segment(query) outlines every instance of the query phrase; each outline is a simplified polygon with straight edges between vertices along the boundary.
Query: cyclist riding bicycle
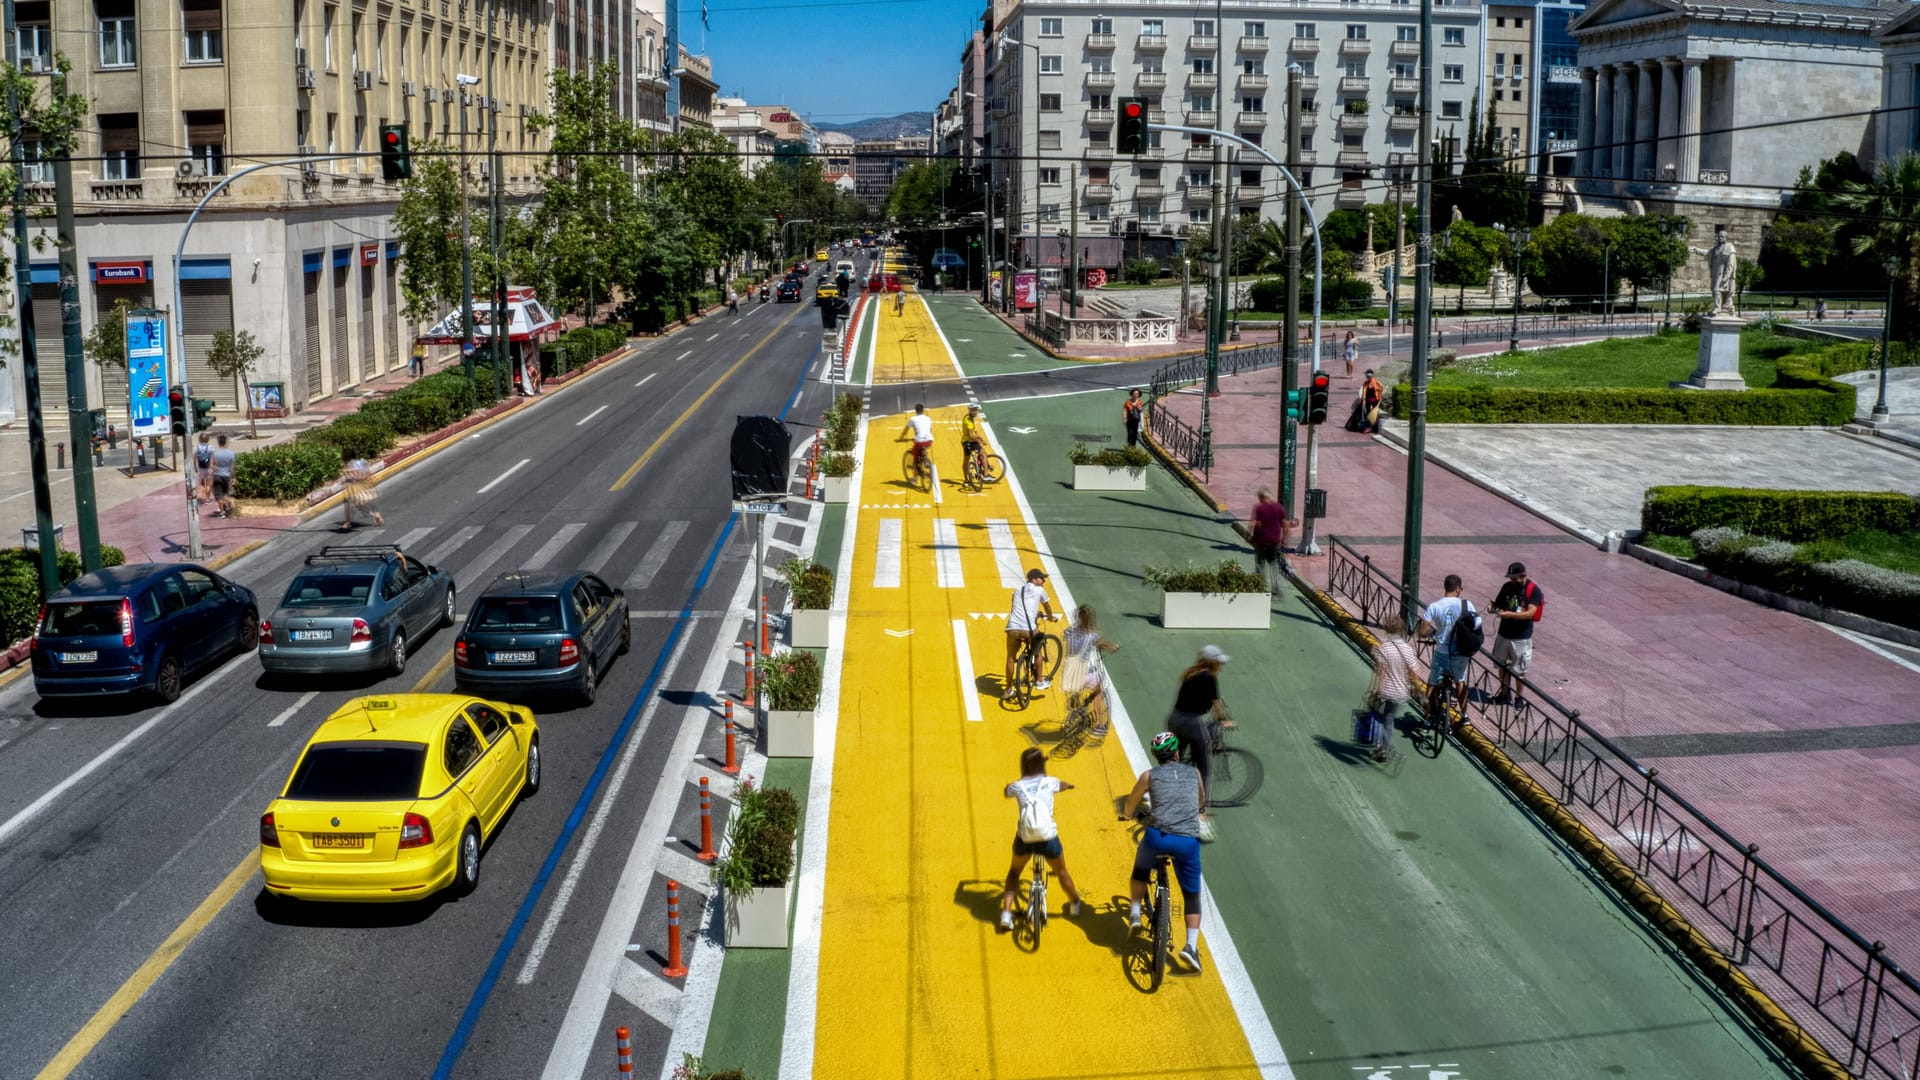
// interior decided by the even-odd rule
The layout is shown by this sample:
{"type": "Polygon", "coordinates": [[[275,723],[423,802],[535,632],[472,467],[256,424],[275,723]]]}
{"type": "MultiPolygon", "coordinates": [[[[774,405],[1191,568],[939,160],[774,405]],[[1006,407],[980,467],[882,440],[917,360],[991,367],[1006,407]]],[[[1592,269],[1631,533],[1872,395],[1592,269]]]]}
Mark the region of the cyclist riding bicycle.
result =
{"type": "Polygon", "coordinates": [[[1200,894],[1202,883],[1199,833],[1200,816],[1206,805],[1206,791],[1197,769],[1178,760],[1180,741],[1172,732],[1160,732],[1149,741],[1156,766],[1141,773],[1125,802],[1120,821],[1132,819],[1144,796],[1150,799],[1152,819],[1145,824],[1135,857],[1130,884],[1129,929],[1140,930],[1142,906],[1155,863],[1161,857],[1171,858],[1181,893],[1187,942],[1177,955],[1178,960],[1197,974],[1201,968],[1198,940],[1201,917],[1200,894]]]}
{"type": "Polygon", "coordinates": [[[986,445],[981,423],[980,407],[976,404],[969,404],[967,413],[962,420],[962,446],[964,459],[975,463],[977,468],[984,474],[984,466],[978,457],[984,452],[986,445]]]}
{"type": "MultiPolygon", "coordinates": [[[[1038,567],[1028,570],[1025,582],[1013,589],[1006,633],[1006,655],[1004,677],[1004,700],[1014,700],[1014,671],[1022,650],[1038,633],[1038,620],[1042,617],[1051,620],[1055,618],[1044,584],[1048,575],[1038,567]]],[[[1037,678],[1033,688],[1045,691],[1050,685],[1050,678],[1037,678]]]]}
{"type": "Polygon", "coordinates": [[[1082,897],[1067,868],[1054,814],[1054,794],[1074,789],[1074,785],[1046,774],[1046,754],[1037,748],[1029,747],[1021,755],[1021,779],[1006,784],[1004,796],[1018,800],[1019,814],[1012,859],[1003,892],[999,924],[1001,930],[1012,930],[1015,899],[1022,875],[1033,856],[1043,858],[1070,897],[1062,912],[1069,917],[1080,915],[1082,908],[1082,897]]]}
{"type": "Polygon", "coordinates": [[[932,418],[926,415],[924,404],[916,404],[914,415],[910,416],[902,433],[902,439],[911,436],[916,463],[925,462],[933,439],[932,418]]]}
{"type": "Polygon", "coordinates": [[[1065,685],[1071,697],[1084,699],[1080,706],[1093,721],[1091,731],[1095,738],[1106,736],[1109,726],[1107,703],[1107,679],[1102,654],[1117,651],[1120,645],[1104,638],[1098,630],[1094,608],[1084,604],[1076,609],[1073,626],[1065,634],[1065,685]]]}

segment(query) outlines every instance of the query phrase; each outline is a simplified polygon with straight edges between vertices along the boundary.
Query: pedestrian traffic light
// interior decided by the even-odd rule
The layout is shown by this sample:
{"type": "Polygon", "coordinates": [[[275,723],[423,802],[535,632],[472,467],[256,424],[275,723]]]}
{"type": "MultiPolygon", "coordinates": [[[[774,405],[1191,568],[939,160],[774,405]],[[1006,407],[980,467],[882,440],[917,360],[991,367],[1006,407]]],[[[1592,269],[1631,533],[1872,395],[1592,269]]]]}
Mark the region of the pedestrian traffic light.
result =
{"type": "Polygon", "coordinates": [[[383,178],[389,182],[412,178],[413,173],[409,154],[407,124],[388,124],[380,127],[380,149],[383,178]]]}
{"type": "Polygon", "coordinates": [[[1324,371],[1317,371],[1313,373],[1308,398],[1308,412],[1306,422],[1311,425],[1321,424],[1327,419],[1329,408],[1330,386],[1330,375],[1324,371]]]}
{"type": "Polygon", "coordinates": [[[183,388],[176,386],[169,391],[169,414],[172,433],[176,436],[184,436],[188,434],[187,419],[187,398],[183,388]]]}
{"type": "Polygon", "coordinates": [[[193,411],[193,426],[196,431],[209,429],[213,424],[213,411],[216,403],[210,399],[193,398],[191,402],[193,411]]]}
{"type": "Polygon", "coordinates": [[[1124,154],[1143,154],[1148,148],[1147,121],[1147,104],[1145,98],[1120,98],[1119,105],[1119,151],[1124,154]]]}
{"type": "Polygon", "coordinates": [[[1285,414],[1291,420],[1299,421],[1302,417],[1302,408],[1306,391],[1296,388],[1285,392],[1286,402],[1285,414]]]}

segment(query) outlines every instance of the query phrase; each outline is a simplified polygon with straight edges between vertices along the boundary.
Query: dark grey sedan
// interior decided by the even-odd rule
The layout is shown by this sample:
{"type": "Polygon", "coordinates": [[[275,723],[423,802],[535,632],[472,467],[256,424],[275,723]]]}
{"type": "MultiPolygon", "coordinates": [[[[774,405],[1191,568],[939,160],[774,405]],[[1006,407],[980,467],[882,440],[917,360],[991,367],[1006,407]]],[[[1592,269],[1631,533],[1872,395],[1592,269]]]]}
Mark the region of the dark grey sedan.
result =
{"type": "Polygon", "coordinates": [[[455,587],[449,572],[403,556],[396,546],[331,545],[308,557],[270,617],[260,623],[259,654],[264,670],[279,675],[378,671],[397,676],[405,671],[411,645],[436,628],[454,622],[455,587]]]}
{"type": "Polygon", "coordinates": [[[455,644],[455,680],[458,690],[505,700],[522,700],[516,694],[545,691],[571,692],[590,705],[596,696],[598,676],[615,655],[624,654],[630,649],[631,629],[625,595],[592,573],[577,571],[510,572],[498,576],[475,602],[455,644]]]}

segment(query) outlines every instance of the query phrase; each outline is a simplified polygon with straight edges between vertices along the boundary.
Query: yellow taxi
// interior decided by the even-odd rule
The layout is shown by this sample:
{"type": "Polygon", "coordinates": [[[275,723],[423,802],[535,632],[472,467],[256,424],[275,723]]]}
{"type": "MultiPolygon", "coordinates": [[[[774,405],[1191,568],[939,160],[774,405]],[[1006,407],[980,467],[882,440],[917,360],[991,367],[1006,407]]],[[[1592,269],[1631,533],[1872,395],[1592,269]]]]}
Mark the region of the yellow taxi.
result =
{"type": "Polygon", "coordinates": [[[389,902],[420,899],[449,887],[462,896],[478,886],[482,849],[517,801],[538,791],[541,775],[539,730],[529,709],[458,694],[394,694],[353,699],[332,714],[310,738],[282,792],[260,818],[261,869],[269,893],[303,900],[389,902]]]}
{"type": "Polygon", "coordinates": [[[830,257],[827,249],[821,249],[816,252],[814,257],[816,262],[827,262],[830,257]]]}

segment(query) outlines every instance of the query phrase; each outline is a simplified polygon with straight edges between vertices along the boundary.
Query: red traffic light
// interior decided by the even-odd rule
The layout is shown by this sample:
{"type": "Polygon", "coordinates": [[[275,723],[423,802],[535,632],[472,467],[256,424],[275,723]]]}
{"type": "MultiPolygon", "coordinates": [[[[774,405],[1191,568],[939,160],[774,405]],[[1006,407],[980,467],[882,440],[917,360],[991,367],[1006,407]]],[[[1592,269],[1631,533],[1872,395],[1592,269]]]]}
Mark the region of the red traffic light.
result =
{"type": "Polygon", "coordinates": [[[169,397],[169,402],[172,407],[181,407],[185,399],[184,393],[178,389],[170,390],[169,397]]]}
{"type": "Polygon", "coordinates": [[[1124,107],[1124,114],[1130,119],[1137,119],[1142,115],[1144,110],[1142,104],[1136,101],[1128,101],[1124,107]]]}
{"type": "Polygon", "coordinates": [[[400,133],[396,130],[389,130],[384,133],[384,139],[387,145],[391,147],[398,147],[400,140],[400,133]]]}
{"type": "Polygon", "coordinates": [[[1318,390],[1323,390],[1330,387],[1330,376],[1324,372],[1316,372],[1313,376],[1313,387],[1318,390]]]}

